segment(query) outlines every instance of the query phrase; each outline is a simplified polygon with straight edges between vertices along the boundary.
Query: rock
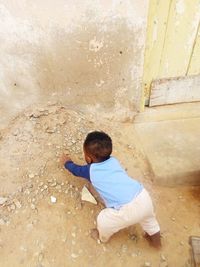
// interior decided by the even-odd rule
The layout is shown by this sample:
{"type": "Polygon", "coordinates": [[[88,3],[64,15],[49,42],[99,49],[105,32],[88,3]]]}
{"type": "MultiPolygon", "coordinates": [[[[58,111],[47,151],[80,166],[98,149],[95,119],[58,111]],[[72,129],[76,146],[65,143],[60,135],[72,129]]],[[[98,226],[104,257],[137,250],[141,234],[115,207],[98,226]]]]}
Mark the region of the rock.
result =
{"type": "Polygon", "coordinates": [[[61,190],[61,185],[57,185],[56,188],[57,190],[61,190]]]}
{"type": "Polygon", "coordinates": [[[68,194],[69,193],[69,189],[66,189],[65,192],[65,194],[68,194]]]}
{"type": "Polygon", "coordinates": [[[127,246],[126,245],[122,245],[121,250],[124,254],[127,250],[127,246]]]}
{"type": "Polygon", "coordinates": [[[76,237],[76,233],[73,232],[71,233],[72,237],[76,238],[74,237],[76,237]]]}
{"type": "Polygon", "coordinates": [[[34,178],[36,176],[32,173],[31,173],[28,175],[30,179],[34,178]]]}
{"type": "Polygon", "coordinates": [[[13,201],[17,208],[20,209],[22,206],[20,202],[16,199],[13,200],[13,201]]]}
{"type": "Polygon", "coordinates": [[[137,257],[138,255],[138,254],[134,252],[130,255],[133,257],[137,257]]]}
{"type": "Polygon", "coordinates": [[[39,253],[38,260],[40,262],[44,259],[44,255],[41,251],[41,253],[39,253]]]}
{"type": "Polygon", "coordinates": [[[13,203],[10,207],[11,210],[15,210],[16,207],[13,203]]]}
{"type": "Polygon", "coordinates": [[[57,200],[56,197],[52,196],[49,198],[51,199],[51,203],[56,203],[57,200]]]}
{"type": "Polygon", "coordinates": [[[18,128],[17,130],[15,130],[12,134],[15,136],[17,136],[20,132],[18,128]]]}
{"type": "Polygon", "coordinates": [[[5,223],[4,219],[0,218],[0,225],[5,225],[6,221],[5,223]]]}
{"type": "Polygon", "coordinates": [[[161,253],[160,257],[162,261],[166,261],[166,257],[162,254],[161,253]]]}
{"type": "Polygon", "coordinates": [[[9,199],[5,197],[0,197],[0,205],[2,205],[9,199]]]}
{"type": "Polygon", "coordinates": [[[71,256],[74,260],[75,259],[80,255],[73,253],[72,253],[71,256]]]}
{"type": "Polygon", "coordinates": [[[51,187],[54,187],[58,184],[56,182],[52,182],[54,183],[50,184],[51,187]]]}
{"type": "Polygon", "coordinates": [[[26,252],[27,252],[27,248],[23,247],[25,246],[20,246],[20,250],[26,252]]]}
{"type": "Polygon", "coordinates": [[[32,210],[36,209],[36,206],[33,204],[30,205],[30,206],[32,210]]]}
{"type": "Polygon", "coordinates": [[[48,128],[47,127],[46,132],[50,134],[55,133],[55,130],[53,129],[48,128]]]}
{"type": "Polygon", "coordinates": [[[138,237],[134,234],[129,234],[130,239],[134,241],[135,241],[136,244],[138,240],[138,237]]]}
{"type": "Polygon", "coordinates": [[[90,202],[94,204],[97,204],[97,202],[90,192],[89,191],[86,186],[84,186],[81,193],[81,200],[90,202]]]}
{"type": "Polygon", "coordinates": [[[144,267],[150,267],[151,265],[151,263],[149,262],[145,262],[144,265],[144,267]]]}

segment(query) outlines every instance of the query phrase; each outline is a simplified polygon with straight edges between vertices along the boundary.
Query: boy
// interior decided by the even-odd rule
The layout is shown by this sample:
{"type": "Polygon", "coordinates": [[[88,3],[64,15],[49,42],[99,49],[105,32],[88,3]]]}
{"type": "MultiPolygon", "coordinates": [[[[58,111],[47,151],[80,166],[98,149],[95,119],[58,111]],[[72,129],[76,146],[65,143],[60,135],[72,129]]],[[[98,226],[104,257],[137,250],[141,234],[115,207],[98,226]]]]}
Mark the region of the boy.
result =
{"type": "Polygon", "coordinates": [[[99,214],[97,218],[97,229],[92,229],[92,236],[98,238],[103,242],[107,242],[112,235],[122,229],[130,226],[139,222],[145,232],[145,236],[152,245],[157,248],[161,248],[160,233],[160,228],[154,214],[152,202],[150,196],[143,186],[137,181],[129,177],[116,158],[111,156],[112,150],[112,139],[104,132],[95,131],[88,134],[84,142],[83,149],[87,165],[81,166],[77,165],[67,156],[63,154],[62,162],[67,170],[76,176],[83,177],[89,181],[100,196],[106,207],[99,214]]]}

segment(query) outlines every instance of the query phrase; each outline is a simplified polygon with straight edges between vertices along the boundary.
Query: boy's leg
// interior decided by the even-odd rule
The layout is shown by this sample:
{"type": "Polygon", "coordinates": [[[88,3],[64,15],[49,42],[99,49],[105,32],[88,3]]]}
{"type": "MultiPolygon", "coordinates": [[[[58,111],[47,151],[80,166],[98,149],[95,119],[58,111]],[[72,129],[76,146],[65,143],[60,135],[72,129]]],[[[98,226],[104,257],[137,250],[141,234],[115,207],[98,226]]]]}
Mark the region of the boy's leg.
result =
{"type": "Polygon", "coordinates": [[[149,241],[151,245],[157,248],[160,248],[161,246],[160,229],[159,225],[156,219],[154,214],[152,214],[152,216],[148,218],[145,219],[140,223],[142,227],[145,232],[145,236],[144,237],[149,241]]]}
{"type": "Polygon", "coordinates": [[[156,248],[161,248],[161,240],[160,231],[150,236],[149,234],[145,233],[144,237],[149,241],[150,245],[151,245],[156,248]]]}
{"type": "Polygon", "coordinates": [[[111,208],[104,208],[99,214],[97,218],[97,229],[99,234],[99,238],[101,241],[102,242],[107,242],[112,235],[120,230],[125,228],[131,225],[130,222],[124,220],[124,214],[120,210],[116,210],[111,208]]]}

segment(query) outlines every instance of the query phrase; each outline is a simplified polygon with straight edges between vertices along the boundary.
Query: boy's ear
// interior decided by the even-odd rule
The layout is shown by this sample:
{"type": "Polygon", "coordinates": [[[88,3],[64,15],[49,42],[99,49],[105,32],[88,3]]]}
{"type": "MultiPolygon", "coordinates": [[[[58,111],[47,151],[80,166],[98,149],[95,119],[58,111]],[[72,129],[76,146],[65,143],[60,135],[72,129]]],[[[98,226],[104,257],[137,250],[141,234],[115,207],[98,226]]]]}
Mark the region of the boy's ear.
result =
{"type": "Polygon", "coordinates": [[[88,156],[87,157],[87,161],[89,164],[92,163],[92,159],[88,156]]]}

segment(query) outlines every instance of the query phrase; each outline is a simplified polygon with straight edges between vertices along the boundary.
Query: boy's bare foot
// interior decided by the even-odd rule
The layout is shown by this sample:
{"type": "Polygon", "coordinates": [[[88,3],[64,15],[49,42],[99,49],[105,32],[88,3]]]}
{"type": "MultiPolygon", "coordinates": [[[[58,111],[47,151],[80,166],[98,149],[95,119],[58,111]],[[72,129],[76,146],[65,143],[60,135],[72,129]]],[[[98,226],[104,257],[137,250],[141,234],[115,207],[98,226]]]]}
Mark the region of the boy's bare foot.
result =
{"type": "Polygon", "coordinates": [[[99,233],[97,229],[95,228],[90,230],[90,235],[94,240],[98,241],[99,239],[99,233]]]}
{"type": "Polygon", "coordinates": [[[160,232],[159,232],[155,233],[156,234],[150,236],[149,234],[145,233],[144,238],[148,241],[150,245],[158,249],[162,248],[161,247],[161,241],[160,232]]]}

